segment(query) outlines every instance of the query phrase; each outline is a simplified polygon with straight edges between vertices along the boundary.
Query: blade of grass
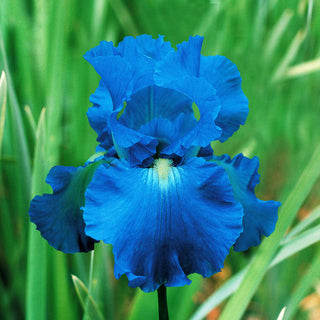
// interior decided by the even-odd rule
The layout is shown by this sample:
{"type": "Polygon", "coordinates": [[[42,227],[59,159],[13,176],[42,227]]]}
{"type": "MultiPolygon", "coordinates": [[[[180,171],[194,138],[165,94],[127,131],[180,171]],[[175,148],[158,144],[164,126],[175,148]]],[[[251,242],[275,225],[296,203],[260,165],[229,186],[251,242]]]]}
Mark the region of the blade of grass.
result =
{"type": "Polygon", "coordinates": [[[92,24],[92,32],[94,36],[100,35],[103,29],[102,27],[103,23],[103,19],[108,15],[109,2],[104,0],[94,0],[93,5],[92,24]]]}
{"type": "Polygon", "coordinates": [[[155,292],[147,293],[142,292],[140,289],[137,289],[134,298],[132,305],[130,309],[130,313],[127,319],[130,320],[151,319],[155,317],[156,311],[155,307],[157,304],[157,296],[155,292]]]}
{"type": "Polygon", "coordinates": [[[191,275],[190,278],[192,280],[192,284],[188,286],[181,287],[177,287],[169,288],[168,293],[168,304],[169,310],[175,320],[180,320],[189,319],[191,312],[195,309],[195,305],[192,300],[192,297],[199,291],[202,284],[203,278],[198,275],[191,275]]]}
{"type": "Polygon", "coordinates": [[[258,0],[257,3],[257,10],[255,13],[255,18],[254,25],[253,27],[255,31],[253,34],[253,42],[255,46],[258,46],[263,38],[263,32],[266,25],[266,20],[268,9],[268,7],[269,1],[258,0]]]}
{"type": "Polygon", "coordinates": [[[283,35],[287,29],[290,22],[293,16],[293,14],[292,10],[288,9],[283,12],[283,13],[274,27],[270,33],[269,39],[267,40],[264,53],[265,58],[271,58],[283,35]]]}
{"type": "Polygon", "coordinates": [[[311,24],[313,10],[314,6],[314,1],[312,0],[308,0],[308,5],[307,20],[306,27],[309,32],[311,24]]]}
{"type": "Polygon", "coordinates": [[[53,32],[52,37],[52,41],[50,45],[52,52],[49,74],[48,85],[49,83],[47,100],[48,116],[48,161],[50,165],[56,165],[59,158],[59,149],[62,137],[61,122],[63,108],[63,95],[65,79],[64,78],[64,73],[66,61],[67,39],[68,19],[71,14],[73,2],[59,0],[54,3],[56,10],[52,10],[52,14],[51,18],[54,24],[52,27],[53,32]]]}
{"type": "Polygon", "coordinates": [[[35,138],[36,134],[36,124],[31,110],[29,106],[27,104],[24,108],[26,116],[27,116],[27,119],[31,128],[32,132],[35,138]]]}
{"type": "MultiPolygon", "coordinates": [[[[35,62],[31,63],[32,59],[32,52],[31,47],[33,46],[32,31],[32,22],[31,16],[28,12],[25,1],[15,1],[14,6],[12,2],[7,6],[8,14],[11,18],[12,27],[14,31],[15,45],[16,46],[14,61],[19,73],[23,80],[23,85],[19,86],[19,96],[23,96],[29,101],[35,102],[39,96],[35,94],[35,88],[34,83],[37,79],[34,77],[33,66],[35,62]]],[[[40,115],[43,104],[40,104],[38,111],[40,115]]],[[[10,47],[11,38],[7,38],[8,47],[10,47]]]]}
{"type": "Polygon", "coordinates": [[[7,89],[7,83],[5,73],[6,72],[2,71],[0,81],[0,160],[1,162],[2,149],[2,145],[4,128],[6,111],[6,107],[7,89]]]}
{"type": "Polygon", "coordinates": [[[304,232],[300,235],[292,240],[283,247],[279,252],[270,265],[270,267],[271,267],[277,264],[281,261],[291,256],[298,251],[300,251],[310,246],[319,241],[320,241],[320,226],[316,226],[304,232]]]}
{"type": "Polygon", "coordinates": [[[52,275],[51,282],[52,288],[52,293],[50,297],[50,302],[56,319],[71,319],[69,320],[79,319],[79,311],[74,305],[75,300],[72,294],[74,293],[70,284],[69,279],[70,273],[68,267],[67,255],[64,253],[54,249],[53,247],[49,247],[49,254],[50,264],[52,275]]]}
{"type": "Polygon", "coordinates": [[[281,311],[277,319],[278,320],[283,320],[286,313],[287,307],[284,307],[281,311]]]}
{"type": "Polygon", "coordinates": [[[133,18],[133,15],[130,14],[130,12],[122,0],[109,0],[109,2],[115,13],[118,19],[124,30],[129,34],[133,36],[135,36],[139,35],[138,27],[137,26],[133,18]]]}
{"type": "Polygon", "coordinates": [[[233,276],[226,282],[215,292],[210,296],[192,316],[189,320],[199,320],[204,318],[216,307],[230,296],[238,289],[240,285],[243,280],[247,267],[233,276]]]}
{"type": "Polygon", "coordinates": [[[293,66],[287,69],[285,76],[287,78],[295,78],[301,76],[307,75],[312,73],[319,72],[320,70],[320,58],[319,58],[293,66]]]}
{"type": "Polygon", "coordinates": [[[47,75],[46,70],[48,54],[49,42],[49,29],[50,23],[49,16],[50,2],[43,0],[34,0],[33,3],[34,8],[33,35],[35,47],[35,56],[34,62],[36,67],[38,79],[40,84],[46,83],[46,79],[47,75]]]}
{"type": "Polygon", "coordinates": [[[288,320],[292,319],[294,315],[299,306],[299,304],[308,292],[310,288],[320,276],[320,271],[319,267],[320,263],[320,248],[318,248],[317,252],[311,263],[309,267],[305,272],[303,276],[298,283],[294,292],[290,296],[287,303],[287,310],[284,316],[284,320],[288,320]]]}
{"type": "Polygon", "coordinates": [[[292,61],[293,61],[297,54],[299,49],[305,38],[307,34],[306,30],[305,29],[303,30],[299,30],[294,38],[291,43],[286,53],[283,58],[278,65],[271,80],[271,82],[275,82],[281,80],[286,73],[288,67],[292,61]]]}
{"type": "MultiPolygon", "coordinates": [[[[241,284],[248,268],[247,266],[246,268],[239,272],[233,276],[226,282],[214,293],[208,298],[194,314],[191,318],[191,320],[199,320],[204,318],[212,310],[220,304],[237,291],[241,284]]],[[[320,241],[320,227],[316,227],[312,229],[305,232],[300,236],[293,242],[286,243],[276,256],[268,266],[268,270],[275,266],[286,259],[320,241]]]]}
{"type": "MultiPolygon", "coordinates": [[[[48,67],[48,78],[47,97],[46,97],[48,113],[47,148],[48,148],[47,155],[48,162],[50,166],[56,165],[60,157],[60,147],[62,135],[61,123],[63,111],[64,86],[66,81],[64,77],[66,68],[66,57],[68,45],[68,32],[70,32],[70,24],[74,11],[75,1],[66,1],[61,0],[53,2],[50,12],[51,30],[50,42],[48,45],[52,54],[49,58],[50,64],[48,67]]],[[[54,282],[52,282],[52,298],[51,300],[53,311],[57,319],[78,319],[77,314],[78,310],[73,307],[72,292],[68,278],[69,274],[67,260],[67,255],[50,248],[49,254],[54,282]]]]}
{"type": "Polygon", "coordinates": [[[89,297],[93,296],[92,295],[92,288],[93,272],[94,254],[94,250],[91,251],[90,261],[89,280],[88,288],[88,292],[85,304],[85,311],[83,319],[86,320],[90,320],[90,309],[89,311],[90,306],[89,297]]]}
{"type": "MultiPolygon", "coordinates": [[[[29,320],[45,320],[47,317],[47,293],[46,286],[47,248],[47,244],[36,229],[34,225],[30,223],[29,228],[28,255],[27,264],[27,282],[26,305],[26,319],[29,320]]],[[[34,164],[34,168],[32,178],[32,195],[35,196],[37,194],[45,192],[48,187],[44,182],[47,173],[46,154],[46,139],[45,116],[45,109],[43,109],[40,116],[36,136],[37,137],[34,164]]]]}
{"type": "Polygon", "coordinates": [[[310,161],[294,187],[286,201],[282,206],[279,213],[279,219],[274,233],[262,243],[253,260],[249,266],[244,279],[240,287],[228,303],[221,315],[220,320],[234,319],[235,320],[241,319],[247,306],[263,278],[274,255],[286,231],[294,219],[299,209],[309,194],[313,186],[320,174],[320,169],[319,165],[320,161],[320,144],[315,151],[310,161]]]}
{"type": "Polygon", "coordinates": [[[8,65],[2,34],[0,29],[0,50],[2,57],[7,81],[8,95],[10,102],[12,113],[12,117],[14,120],[14,130],[16,134],[17,151],[16,152],[20,159],[24,159],[19,164],[17,168],[19,171],[19,179],[21,179],[19,187],[22,191],[22,195],[24,196],[24,204],[28,203],[30,196],[29,188],[31,179],[31,167],[30,160],[25,133],[20,110],[17,98],[15,93],[11,76],[8,65]]]}
{"type": "Polygon", "coordinates": [[[97,304],[89,293],[89,291],[82,281],[77,277],[75,275],[71,275],[74,286],[81,305],[86,314],[87,319],[96,320],[103,320],[104,318],[97,304]]]}
{"type": "Polygon", "coordinates": [[[320,218],[320,205],[313,210],[312,211],[308,217],[303,220],[288,233],[285,238],[281,241],[281,245],[283,245],[290,242],[295,236],[303,231],[314,222],[318,219],[320,218]]]}
{"type": "Polygon", "coordinates": [[[111,254],[111,248],[103,243],[95,244],[95,264],[93,274],[93,283],[92,294],[95,300],[98,304],[104,315],[108,315],[107,319],[115,319],[115,312],[116,304],[114,298],[114,285],[115,287],[113,272],[112,273],[113,265],[113,258],[111,254]]]}

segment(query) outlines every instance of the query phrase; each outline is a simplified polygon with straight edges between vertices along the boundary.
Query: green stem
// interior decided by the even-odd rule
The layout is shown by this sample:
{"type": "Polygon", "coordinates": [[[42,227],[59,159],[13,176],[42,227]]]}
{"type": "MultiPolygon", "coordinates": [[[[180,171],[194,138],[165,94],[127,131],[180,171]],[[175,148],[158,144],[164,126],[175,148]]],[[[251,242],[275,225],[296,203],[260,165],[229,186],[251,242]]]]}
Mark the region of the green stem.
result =
{"type": "Polygon", "coordinates": [[[168,310],[167,303],[167,299],[166,288],[163,284],[162,287],[161,285],[157,291],[158,295],[159,317],[159,320],[169,320],[168,310]]]}
{"type": "Polygon", "coordinates": [[[93,271],[94,255],[94,250],[91,251],[90,264],[89,278],[88,289],[88,293],[85,304],[85,310],[83,319],[86,320],[90,319],[89,315],[88,317],[89,312],[90,302],[89,302],[90,300],[92,288],[93,271]]]}

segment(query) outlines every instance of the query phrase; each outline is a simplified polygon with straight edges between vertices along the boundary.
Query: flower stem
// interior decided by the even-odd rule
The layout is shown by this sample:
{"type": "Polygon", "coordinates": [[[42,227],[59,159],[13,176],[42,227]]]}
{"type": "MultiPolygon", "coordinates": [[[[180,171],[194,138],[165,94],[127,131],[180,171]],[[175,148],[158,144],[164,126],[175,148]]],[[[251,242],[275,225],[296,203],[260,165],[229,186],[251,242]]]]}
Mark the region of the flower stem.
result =
{"type": "Polygon", "coordinates": [[[169,313],[168,315],[167,299],[166,288],[163,284],[162,287],[161,285],[157,291],[158,295],[159,319],[160,320],[169,320],[169,313]]]}

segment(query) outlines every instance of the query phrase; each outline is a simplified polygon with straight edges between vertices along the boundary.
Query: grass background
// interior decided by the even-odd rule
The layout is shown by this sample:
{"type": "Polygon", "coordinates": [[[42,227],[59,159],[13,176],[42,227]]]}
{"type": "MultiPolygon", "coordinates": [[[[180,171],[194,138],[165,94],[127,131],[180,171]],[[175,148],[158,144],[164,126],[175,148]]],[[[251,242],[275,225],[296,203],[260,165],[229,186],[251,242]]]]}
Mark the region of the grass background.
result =
{"type": "Polygon", "coordinates": [[[320,319],[319,279],[320,275],[319,245],[315,243],[319,237],[317,208],[320,193],[318,148],[320,135],[320,7],[319,1],[305,0],[240,0],[236,1],[182,0],[96,0],[79,2],[75,0],[1,0],[0,5],[0,69],[5,71],[0,87],[0,312],[2,319],[81,319],[157,319],[156,294],[146,294],[128,287],[125,277],[117,282],[113,276],[111,247],[101,244],[97,245],[94,258],[89,254],[65,255],[49,247],[30,223],[27,212],[31,196],[49,191],[44,179],[50,167],[57,164],[78,166],[83,164],[94,152],[96,144],[94,131],[90,128],[85,114],[90,104],[88,98],[98,85],[99,78],[93,69],[82,57],[85,52],[103,40],[113,41],[116,45],[124,36],[141,34],[162,35],[174,46],[195,34],[204,35],[203,55],[221,54],[229,58],[238,66],[243,80],[243,89],[249,100],[250,112],[246,124],[225,143],[216,143],[214,147],[216,154],[228,153],[232,156],[242,151],[247,156],[259,155],[261,180],[256,192],[261,199],[281,200],[287,204],[281,212],[281,231],[298,226],[297,234],[287,238],[279,231],[275,237],[266,240],[261,248],[254,248],[245,253],[230,253],[223,272],[205,280],[195,274],[192,286],[168,289],[171,319],[218,319],[222,309],[230,310],[232,303],[215,306],[209,298],[218,288],[225,294],[234,276],[249,264],[257,272],[246,277],[240,289],[248,301],[236,294],[232,299],[244,310],[232,315],[232,319],[276,319],[283,306],[288,305],[287,319],[320,319]],[[305,249],[286,259],[266,272],[274,255],[286,245],[293,254],[301,244],[305,249]],[[255,288],[250,291],[248,280],[260,275],[255,288]],[[273,249],[267,262],[260,261],[268,247],[273,249]],[[87,300],[87,288],[92,293],[87,300]]]}

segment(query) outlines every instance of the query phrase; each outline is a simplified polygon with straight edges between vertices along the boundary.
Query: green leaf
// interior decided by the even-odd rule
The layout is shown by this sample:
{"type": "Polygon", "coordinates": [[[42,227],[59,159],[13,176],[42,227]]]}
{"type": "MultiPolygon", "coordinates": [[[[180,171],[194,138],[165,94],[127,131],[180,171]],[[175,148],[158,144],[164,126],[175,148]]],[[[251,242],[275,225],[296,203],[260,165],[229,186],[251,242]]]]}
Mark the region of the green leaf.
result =
{"type": "Polygon", "coordinates": [[[110,0],[109,2],[113,9],[117,17],[119,22],[121,25],[130,35],[135,36],[139,35],[139,34],[138,28],[134,20],[134,16],[131,12],[127,7],[125,3],[121,0],[110,0]]]}
{"type": "Polygon", "coordinates": [[[278,320],[283,320],[286,313],[286,309],[288,308],[284,307],[281,311],[277,319],[278,320]]]}
{"type": "Polygon", "coordinates": [[[0,52],[2,56],[4,68],[6,76],[8,93],[8,97],[10,102],[11,120],[13,128],[15,135],[13,139],[16,153],[23,161],[19,162],[19,166],[17,166],[19,181],[15,181],[19,184],[19,189],[22,194],[24,203],[28,203],[30,195],[30,189],[31,171],[30,158],[27,143],[24,127],[20,110],[17,98],[14,89],[12,79],[8,65],[6,52],[2,36],[1,29],[0,32],[0,52]]]}
{"type": "Polygon", "coordinates": [[[233,276],[227,281],[216,291],[209,297],[193,315],[189,320],[199,320],[204,318],[216,307],[230,296],[238,289],[240,285],[243,280],[247,268],[238,273],[233,276]]]}
{"type": "Polygon", "coordinates": [[[0,81],[0,161],[1,159],[2,150],[2,146],[4,127],[5,121],[6,107],[7,89],[7,85],[6,76],[4,71],[2,71],[0,81]]]}
{"type": "Polygon", "coordinates": [[[320,174],[320,169],[319,165],[320,161],[320,144],[315,151],[310,161],[294,187],[286,201],[280,208],[279,217],[275,232],[267,239],[262,243],[254,258],[250,264],[240,287],[228,303],[221,315],[220,320],[225,320],[232,319],[237,320],[242,318],[247,306],[262,280],[281,241],[286,231],[294,219],[298,211],[307,197],[320,174]]]}
{"type": "Polygon", "coordinates": [[[296,235],[300,233],[308,227],[314,222],[318,219],[320,218],[320,206],[319,206],[312,210],[312,211],[308,217],[303,220],[292,229],[281,242],[281,245],[283,245],[291,241],[296,235]]]}
{"type": "Polygon", "coordinates": [[[318,248],[317,252],[312,261],[308,269],[304,273],[300,280],[296,286],[294,292],[290,296],[287,303],[287,310],[284,316],[284,320],[288,320],[292,319],[295,313],[299,306],[299,304],[306,295],[313,284],[319,279],[320,273],[320,267],[319,269],[320,261],[320,248],[318,248]]]}
{"type": "MultiPolygon", "coordinates": [[[[246,268],[241,271],[232,277],[226,282],[213,294],[208,298],[196,312],[192,317],[191,320],[198,320],[204,318],[210,311],[216,307],[234,293],[238,289],[242,282],[245,274],[248,268],[246,268]]],[[[272,261],[268,267],[268,270],[297,253],[303,250],[320,241],[320,226],[315,227],[315,228],[308,230],[303,233],[297,238],[290,242],[286,242],[279,252],[272,261]]],[[[315,213],[318,213],[319,208],[315,209],[315,213]]],[[[314,214],[312,212],[311,216],[314,214]]]]}
{"type": "Polygon", "coordinates": [[[273,260],[269,267],[271,267],[275,265],[296,253],[314,244],[319,241],[320,241],[320,226],[316,226],[304,232],[300,235],[295,238],[285,245],[279,252],[273,260]]]}
{"type": "Polygon", "coordinates": [[[74,286],[81,305],[84,311],[86,311],[86,315],[87,319],[96,320],[103,320],[104,318],[97,304],[91,295],[88,295],[88,289],[80,279],[74,275],[71,275],[74,286]],[[88,302],[87,300],[88,297],[88,302]]]}
{"type": "MultiPolygon", "coordinates": [[[[130,308],[130,313],[127,319],[129,320],[152,319],[156,319],[158,313],[157,306],[157,297],[156,292],[145,293],[141,290],[137,288],[134,298],[131,309],[130,308]]],[[[169,316],[170,314],[170,309],[169,311],[169,316]]]]}
{"type": "MultiPolygon", "coordinates": [[[[307,218],[302,221],[284,238],[286,240],[281,242],[281,248],[270,264],[268,266],[268,270],[288,258],[306,248],[320,241],[320,226],[315,227],[302,232],[304,230],[320,217],[320,207],[316,207],[307,218]]],[[[247,267],[232,277],[226,282],[213,294],[208,298],[194,314],[190,320],[196,320],[203,319],[212,310],[234,293],[240,286],[248,268],[247,267]]]]}
{"type": "Polygon", "coordinates": [[[30,108],[27,104],[24,108],[26,116],[27,116],[27,119],[31,129],[34,136],[35,138],[36,134],[36,123],[34,117],[30,108]]]}
{"type": "Polygon", "coordinates": [[[176,287],[168,288],[168,303],[169,311],[172,316],[172,318],[176,320],[180,320],[189,319],[191,313],[195,308],[195,304],[192,299],[196,293],[200,290],[203,280],[202,276],[197,274],[193,274],[188,276],[192,281],[191,285],[189,285],[182,287],[176,287]]]}
{"type": "MultiPolygon", "coordinates": [[[[30,223],[29,228],[28,254],[27,267],[27,282],[26,305],[26,319],[29,320],[43,320],[47,319],[47,292],[46,288],[47,282],[47,243],[41,236],[39,232],[35,229],[35,225],[30,223]]],[[[46,152],[46,139],[45,116],[45,109],[43,109],[41,113],[37,128],[36,137],[36,144],[35,151],[34,166],[32,178],[32,196],[45,192],[48,188],[44,181],[47,173],[46,152]]]]}

